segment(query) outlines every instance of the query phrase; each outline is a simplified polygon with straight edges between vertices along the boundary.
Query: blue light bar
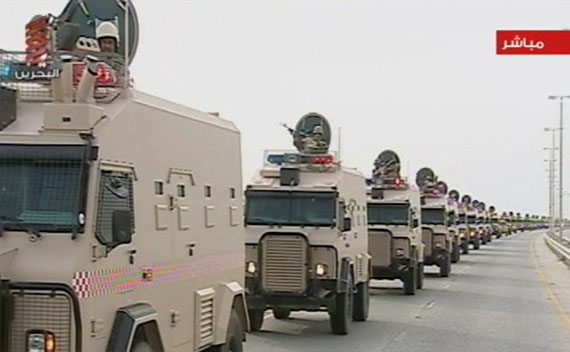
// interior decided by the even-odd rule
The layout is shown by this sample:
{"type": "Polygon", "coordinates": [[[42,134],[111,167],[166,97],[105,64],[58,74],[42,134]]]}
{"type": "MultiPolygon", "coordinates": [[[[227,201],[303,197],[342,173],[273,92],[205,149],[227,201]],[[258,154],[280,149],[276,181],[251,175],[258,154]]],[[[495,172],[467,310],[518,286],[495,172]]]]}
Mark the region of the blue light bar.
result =
{"type": "Polygon", "coordinates": [[[273,164],[277,164],[279,165],[284,163],[285,159],[284,155],[282,154],[271,154],[267,156],[267,162],[273,164]]]}

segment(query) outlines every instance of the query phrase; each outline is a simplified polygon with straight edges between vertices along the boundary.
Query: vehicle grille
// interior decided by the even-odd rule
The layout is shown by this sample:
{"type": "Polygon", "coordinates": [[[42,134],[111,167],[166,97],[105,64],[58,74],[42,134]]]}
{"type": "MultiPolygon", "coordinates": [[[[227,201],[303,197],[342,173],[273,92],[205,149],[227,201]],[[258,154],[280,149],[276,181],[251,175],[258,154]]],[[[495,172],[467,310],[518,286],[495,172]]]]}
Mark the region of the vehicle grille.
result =
{"type": "Polygon", "coordinates": [[[306,290],[307,282],[307,243],[304,237],[300,235],[278,234],[280,235],[266,235],[262,241],[262,283],[264,290],[272,292],[295,293],[300,293],[306,290]]]}
{"type": "Polygon", "coordinates": [[[48,292],[42,293],[30,293],[18,291],[12,293],[13,305],[13,318],[10,324],[10,352],[17,352],[26,351],[27,337],[28,330],[45,330],[54,334],[56,338],[56,352],[71,352],[72,310],[72,303],[70,298],[66,294],[48,292]]]}

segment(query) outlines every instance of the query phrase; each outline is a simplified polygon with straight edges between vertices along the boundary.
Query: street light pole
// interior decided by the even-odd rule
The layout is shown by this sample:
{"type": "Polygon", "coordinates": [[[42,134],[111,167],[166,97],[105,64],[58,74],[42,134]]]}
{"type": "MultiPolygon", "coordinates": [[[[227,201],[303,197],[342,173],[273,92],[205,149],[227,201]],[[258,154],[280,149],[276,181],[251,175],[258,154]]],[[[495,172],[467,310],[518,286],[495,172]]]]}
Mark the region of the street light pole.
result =
{"type": "Polygon", "coordinates": [[[560,184],[559,193],[559,228],[560,232],[559,235],[561,239],[563,236],[563,187],[563,99],[570,99],[570,96],[566,95],[553,95],[549,96],[549,100],[558,99],[560,104],[560,112],[559,135],[559,186],[560,184]]]}
{"type": "Polygon", "coordinates": [[[544,132],[552,132],[552,144],[550,148],[546,147],[542,149],[549,150],[549,157],[548,161],[549,165],[548,169],[549,177],[549,207],[550,227],[550,231],[553,232],[555,223],[554,219],[556,216],[556,209],[555,202],[556,204],[555,196],[556,198],[555,183],[555,169],[556,171],[555,163],[556,161],[555,156],[555,152],[558,148],[556,146],[555,133],[559,128],[544,128],[544,132]]]}

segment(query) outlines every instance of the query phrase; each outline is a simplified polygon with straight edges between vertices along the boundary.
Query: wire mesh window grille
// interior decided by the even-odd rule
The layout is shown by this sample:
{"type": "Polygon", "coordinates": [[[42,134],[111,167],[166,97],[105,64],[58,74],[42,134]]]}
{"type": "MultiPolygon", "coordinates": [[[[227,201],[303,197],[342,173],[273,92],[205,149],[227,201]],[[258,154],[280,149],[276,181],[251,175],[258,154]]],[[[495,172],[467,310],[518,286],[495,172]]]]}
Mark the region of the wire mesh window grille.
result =
{"type": "Polygon", "coordinates": [[[108,245],[113,245],[113,211],[129,211],[131,214],[133,231],[134,229],[134,212],[133,189],[133,178],[132,174],[127,172],[109,171],[103,170],[101,174],[99,190],[99,199],[97,221],[96,231],[97,237],[101,243],[108,245]]]}
{"type": "Polygon", "coordinates": [[[84,161],[85,151],[85,146],[3,145],[0,148],[0,224],[4,230],[23,231],[34,230],[52,232],[70,232],[79,227],[78,220],[79,214],[84,211],[84,178],[86,174],[86,165],[84,161]]]}

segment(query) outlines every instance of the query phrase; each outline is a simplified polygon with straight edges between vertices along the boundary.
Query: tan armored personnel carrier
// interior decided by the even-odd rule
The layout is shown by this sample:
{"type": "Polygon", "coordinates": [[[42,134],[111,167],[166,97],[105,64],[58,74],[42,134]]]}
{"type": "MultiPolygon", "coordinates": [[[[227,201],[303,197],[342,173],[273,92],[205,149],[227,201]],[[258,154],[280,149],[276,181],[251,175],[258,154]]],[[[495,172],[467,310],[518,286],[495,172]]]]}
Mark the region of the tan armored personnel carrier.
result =
{"type": "Polygon", "coordinates": [[[452,246],[451,263],[457,263],[460,261],[462,241],[458,225],[459,217],[459,205],[458,207],[459,194],[455,189],[449,192],[447,199],[447,223],[451,238],[452,238],[452,246]]]}
{"type": "Polygon", "coordinates": [[[370,257],[367,252],[366,199],[365,177],[359,172],[345,167],[329,149],[331,135],[329,123],[322,115],[311,113],[302,118],[291,132],[298,151],[290,152],[267,152],[264,159],[264,165],[248,186],[246,192],[246,282],[248,302],[252,331],[261,330],[265,311],[271,308],[276,319],[287,319],[292,311],[327,311],[330,316],[331,331],[336,334],[348,334],[351,320],[364,321],[368,317],[370,257]]]}
{"type": "MultiPolygon", "coordinates": [[[[486,244],[486,237],[484,219],[484,213],[481,208],[479,200],[472,200],[471,207],[472,215],[475,219],[474,225],[475,231],[476,236],[472,239],[473,249],[478,250],[480,246],[486,244]]],[[[468,219],[469,222],[469,216],[468,219]]]]}
{"type": "Polygon", "coordinates": [[[489,212],[490,222],[492,229],[492,233],[495,237],[497,239],[501,238],[503,234],[503,227],[501,223],[499,215],[494,206],[490,206],[489,208],[489,212]]]}
{"type": "Polygon", "coordinates": [[[458,230],[460,235],[461,243],[462,254],[469,254],[469,246],[471,238],[475,231],[472,225],[468,223],[468,218],[467,214],[469,210],[469,206],[471,199],[469,195],[465,195],[461,197],[461,200],[458,205],[458,230]]]}
{"type": "Polygon", "coordinates": [[[443,181],[439,181],[432,170],[428,168],[421,168],[416,175],[416,184],[419,188],[421,193],[422,242],[424,246],[424,254],[423,261],[424,265],[434,265],[439,267],[439,273],[441,277],[448,277],[451,271],[452,237],[448,227],[447,210],[448,206],[447,195],[448,187],[443,181]]]}
{"type": "MultiPolygon", "coordinates": [[[[465,230],[467,235],[468,240],[468,244],[473,245],[473,249],[478,250],[480,247],[481,242],[480,236],[477,216],[478,214],[476,209],[473,205],[472,198],[468,195],[464,195],[461,200],[462,200],[463,212],[465,220],[466,226],[465,230]]],[[[464,250],[465,255],[466,254],[464,250]]]]}
{"type": "Polygon", "coordinates": [[[420,191],[401,177],[400,172],[400,161],[398,155],[389,149],[379,155],[375,162],[375,167],[372,173],[372,177],[369,181],[368,198],[368,215],[369,251],[372,257],[372,279],[400,279],[404,285],[404,293],[410,295],[415,294],[416,290],[423,287],[423,269],[424,247],[422,243],[420,191]]]}
{"type": "Polygon", "coordinates": [[[37,351],[60,352],[131,351],[242,351],[243,332],[248,326],[245,301],[243,263],[242,189],[239,132],[230,121],[148,95],[127,86],[126,69],[136,50],[137,24],[135,11],[130,1],[100,0],[70,1],[61,17],[37,17],[28,27],[30,36],[42,36],[29,43],[44,43],[45,47],[30,49],[25,53],[0,52],[0,350],[8,352],[37,351]],[[101,52],[103,44],[110,48],[116,52],[101,52]]]}

